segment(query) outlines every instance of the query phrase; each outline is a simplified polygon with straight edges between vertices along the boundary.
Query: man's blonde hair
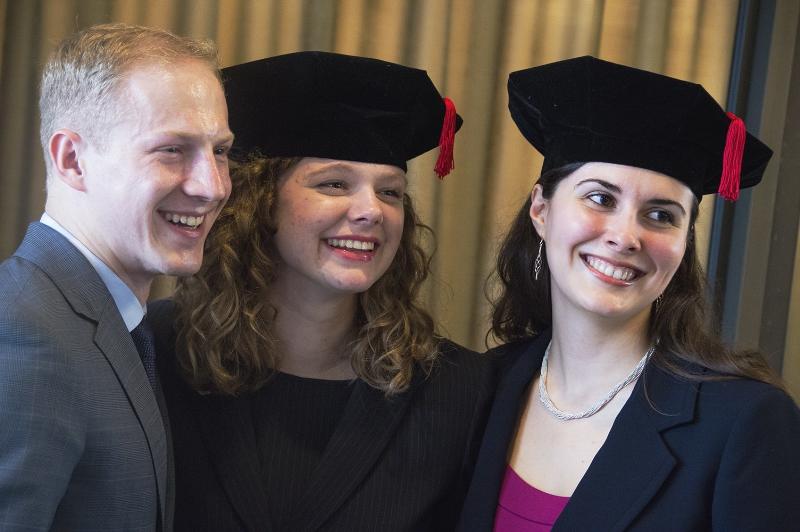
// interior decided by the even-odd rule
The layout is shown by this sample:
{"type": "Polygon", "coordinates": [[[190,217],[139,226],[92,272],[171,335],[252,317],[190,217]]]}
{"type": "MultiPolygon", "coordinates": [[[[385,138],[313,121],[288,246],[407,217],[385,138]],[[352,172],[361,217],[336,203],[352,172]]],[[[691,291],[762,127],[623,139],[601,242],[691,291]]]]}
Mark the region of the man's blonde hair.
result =
{"type": "Polygon", "coordinates": [[[126,74],[137,64],[156,63],[170,64],[188,60],[198,60],[207,64],[220,80],[217,46],[211,40],[198,40],[178,36],[164,30],[133,25],[115,23],[92,26],[65,38],[51,54],[42,74],[39,103],[41,120],[40,139],[45,155],[45,160],[49,168],[48,142],[53,133],[59,128],[69,128],[96,141],[102,142],[102,131],[114,123],[118,115],[116,91],[126,74]]]}

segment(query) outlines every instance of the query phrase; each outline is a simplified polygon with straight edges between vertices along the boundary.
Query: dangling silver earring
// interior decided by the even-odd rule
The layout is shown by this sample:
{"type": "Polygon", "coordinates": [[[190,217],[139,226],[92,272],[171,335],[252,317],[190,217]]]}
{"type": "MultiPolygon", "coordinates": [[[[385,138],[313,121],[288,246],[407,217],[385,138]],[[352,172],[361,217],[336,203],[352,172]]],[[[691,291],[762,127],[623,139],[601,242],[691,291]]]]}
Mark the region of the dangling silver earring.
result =
{"type": "Polygon", "coordinates": [[[661,294],[656,298],[655,303],[656,310],[658,310],[660,307],[663,301],[663,294],[661,294]]]}
{"type": "Polygon", "coordinates": [[[534,264],[534,277],[537,282],[541,271],[542,265],[542,257],[543,239],[540,239],[538,248],[538,252],[534,264]]]}

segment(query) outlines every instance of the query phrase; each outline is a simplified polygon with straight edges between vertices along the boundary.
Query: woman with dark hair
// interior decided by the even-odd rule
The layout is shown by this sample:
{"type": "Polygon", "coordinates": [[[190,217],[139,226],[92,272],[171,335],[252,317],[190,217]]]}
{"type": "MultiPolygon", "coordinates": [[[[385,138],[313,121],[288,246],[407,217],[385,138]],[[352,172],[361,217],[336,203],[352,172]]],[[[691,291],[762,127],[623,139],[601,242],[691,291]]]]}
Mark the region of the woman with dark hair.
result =
{"type": "Polygon", "coordinates": [[[238,162],[232,167],[233,192],[208,238],[202,270],[179,284],[174,302],[151,310],[156,325],[175,323],[174,330],[161,326],[158,345],[174,443],[176,471],[176,531],[447,530],[455,527],[480,440],[492,386],[490,367],[480,356],[436,335],[433,320],[415,301],[429,270],[429,258],[419,240],[428,228],[419,222],[407,192],[406,161],[439,145],[438,173],[442,176],[452,168],[452,143],[461,121],[449,100],[443,100],[424,71],[373,59],[318,52],[298,52],[223,69],[238,162]]]}
{"type": "Polygon", "coordinates": [[[728,349],[709,328],[704,279],[695,248],[695,224],[701,195],[719,191],[726,199],[735,200],[740,189],[759,182],[772,151],[746,132],[740,119],[723,112],[702,86],[585,56],[512,73],[508,84],[510,113],[526,139],[546,157],[543,172],[501,246],[497,266],[500,288],[493,313],[493,335],[507,343],[493,351],[503,369],[461,521],[463,531],[613,530],[797,530],[800,515],[800,414],[759,352],[728,349]]]}

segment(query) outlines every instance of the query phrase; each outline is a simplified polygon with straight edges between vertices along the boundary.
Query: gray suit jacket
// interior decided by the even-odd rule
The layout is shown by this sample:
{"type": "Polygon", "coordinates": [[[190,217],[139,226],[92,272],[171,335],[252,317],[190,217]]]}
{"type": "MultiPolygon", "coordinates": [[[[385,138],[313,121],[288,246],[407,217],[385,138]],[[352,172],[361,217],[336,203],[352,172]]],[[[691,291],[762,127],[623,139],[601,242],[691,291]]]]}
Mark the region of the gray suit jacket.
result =
{"type": "Polygon", "coordinates": [[[169,474],[170,452],[164,419],[131,337],[107,288],[84,256],[62,236],[42,223],[33,223],[16,253],[0,265],[0,530],[140,531],[171,530],[172,498],[169,474]]]}

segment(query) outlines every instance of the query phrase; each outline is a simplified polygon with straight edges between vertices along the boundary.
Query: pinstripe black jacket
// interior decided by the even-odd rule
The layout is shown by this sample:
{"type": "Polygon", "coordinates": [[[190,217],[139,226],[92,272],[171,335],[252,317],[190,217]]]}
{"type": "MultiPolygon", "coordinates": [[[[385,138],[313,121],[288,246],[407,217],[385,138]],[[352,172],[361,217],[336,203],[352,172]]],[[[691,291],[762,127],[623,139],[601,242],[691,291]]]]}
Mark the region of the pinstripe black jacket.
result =
{"type": "Polygon", "coordinates": [[[487,359],[448,341],[442,341],[443,358],[428,378],[418,373],[409,391],[391,398],[361,382],[357,382],[339,423],[324,453],[323,460],[300,503],[290,512],[270,506],[260,479],[259,455],[248,399],[198,395],[189,389],[170,368],[174,353],[169,304],[150,305],[151,322],[157,323],[157,341],[175,445],[176,473],[176,531],[380,531],[445,531],[454,529],[470,478],[492,393],[493,372],[487,359]]]}

